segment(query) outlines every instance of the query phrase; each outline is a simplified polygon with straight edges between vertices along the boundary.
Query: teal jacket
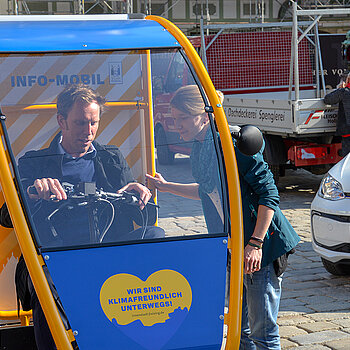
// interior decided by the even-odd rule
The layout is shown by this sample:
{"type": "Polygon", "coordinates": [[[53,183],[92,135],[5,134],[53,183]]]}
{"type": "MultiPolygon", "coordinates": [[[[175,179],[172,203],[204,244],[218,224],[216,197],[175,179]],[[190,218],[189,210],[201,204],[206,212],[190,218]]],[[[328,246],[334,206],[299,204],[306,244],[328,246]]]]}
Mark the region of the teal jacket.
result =
{"type": "Polygon", "coordinates": [[[241,153],[235,145],[235,150],[240,180],[243,214],[244,238],[244,245],[246,245],[251,237],[255,227],[258,206],[261,205],[267,206],[275,211],[273,219],[268,231],[264,240],[263,249],[262,267],[266,266],[295,247],[300,240],[299,237],[289,222],[282,213],[279,207],[279,195],[272,174],[263,158],[263,147],[260,152],[253,156],[247,156],[241,153]]]}

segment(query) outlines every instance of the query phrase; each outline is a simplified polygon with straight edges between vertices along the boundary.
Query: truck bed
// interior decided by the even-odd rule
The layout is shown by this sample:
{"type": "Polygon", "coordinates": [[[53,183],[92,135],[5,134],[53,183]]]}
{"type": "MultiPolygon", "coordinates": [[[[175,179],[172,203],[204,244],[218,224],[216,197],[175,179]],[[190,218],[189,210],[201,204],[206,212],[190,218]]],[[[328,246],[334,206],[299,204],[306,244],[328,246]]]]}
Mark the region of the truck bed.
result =
{"type": "Polygon", "coordinates": [[[258,93],[245,94],[225,95],[224,107],[229,124],[236,125],[252,124],[260,128],[261,131],[283,136],[298,136],[331,133],[335,132],[337,112],[337,108],[325,105],[322,98],[312,98],[313,92],[309,91],[303,93],[303,98],[297,101],[288,99],[288,92],[278,92],[258,94],[258,93]]]}

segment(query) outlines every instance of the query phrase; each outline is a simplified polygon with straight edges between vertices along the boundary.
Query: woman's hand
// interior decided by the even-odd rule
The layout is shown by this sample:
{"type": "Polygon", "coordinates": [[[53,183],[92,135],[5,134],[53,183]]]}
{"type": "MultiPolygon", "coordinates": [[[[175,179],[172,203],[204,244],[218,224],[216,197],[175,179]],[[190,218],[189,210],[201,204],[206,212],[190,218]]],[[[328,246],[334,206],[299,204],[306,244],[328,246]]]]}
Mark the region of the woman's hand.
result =
{"type": "Polygon", "coordinates": [[[156,172],[154,176],[152,176],[148,174],[146,174],[146,180],[148,181],[148,185],[151,187],[152,185],[157,189],[162,192],[166,191],[167,182],[163,177],[161,174],[156,172]]]}
{"type": "Polygon", "coordinates": [[[249,274],[253,273],[260,270],[261,268],[262,253],[262,249],[256,249],[256,248],[249,245],[247,245],[244,250],[244,273],[249,274]]]}

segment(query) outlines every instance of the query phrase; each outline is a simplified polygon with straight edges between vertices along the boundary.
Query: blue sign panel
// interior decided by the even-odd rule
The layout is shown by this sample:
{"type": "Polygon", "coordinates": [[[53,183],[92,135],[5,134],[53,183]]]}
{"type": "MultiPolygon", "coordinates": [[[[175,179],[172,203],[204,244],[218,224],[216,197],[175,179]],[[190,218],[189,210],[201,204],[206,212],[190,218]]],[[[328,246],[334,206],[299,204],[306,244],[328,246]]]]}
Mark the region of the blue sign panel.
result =
{"type": "Polygon", "coordinates": [[[227,247],[224,237],[207,237],[190,240],[149,243],[88,249],[52,252],[48,253],[47,265],[66,312],[73,331],[77,332],[76,339],[81,349],[126,349],[130,350],[193,349],[220,349],[223,335],[223,324],[227,247]]]}

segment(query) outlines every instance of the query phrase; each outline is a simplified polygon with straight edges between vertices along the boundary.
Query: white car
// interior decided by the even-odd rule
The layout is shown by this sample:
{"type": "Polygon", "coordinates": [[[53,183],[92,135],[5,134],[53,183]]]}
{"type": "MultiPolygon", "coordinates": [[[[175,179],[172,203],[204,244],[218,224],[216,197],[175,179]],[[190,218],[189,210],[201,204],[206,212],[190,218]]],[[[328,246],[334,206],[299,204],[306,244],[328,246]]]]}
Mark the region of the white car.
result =
{"type": "Polygon", "coordinates": [[[322,262],[327,271],[335,275],[350,275],[350,154],[349,154],[330,169],[321,182],[319,189],[311,205],[311,225],[313,249],[321,256],[322,262]]]}

